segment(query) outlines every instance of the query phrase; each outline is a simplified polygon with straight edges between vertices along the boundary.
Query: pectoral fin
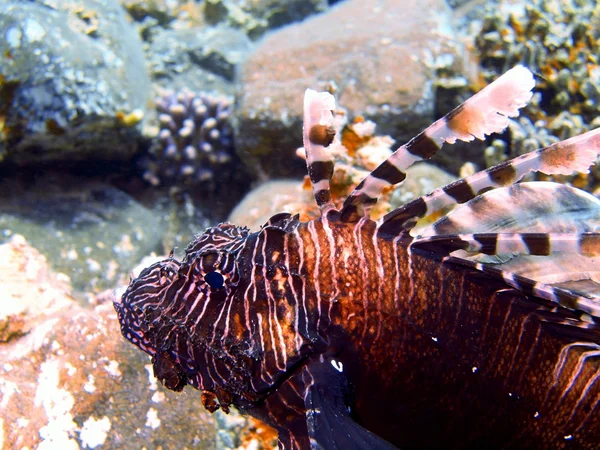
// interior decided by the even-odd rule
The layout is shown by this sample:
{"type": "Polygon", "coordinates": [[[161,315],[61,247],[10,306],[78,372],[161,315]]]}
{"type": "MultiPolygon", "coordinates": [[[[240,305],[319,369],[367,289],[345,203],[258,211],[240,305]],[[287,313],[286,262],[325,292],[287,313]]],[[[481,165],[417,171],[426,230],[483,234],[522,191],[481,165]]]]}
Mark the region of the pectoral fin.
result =
{"type": "Polygon", "coordinates": [[[305,399],[305,405],[307,412],[307,422],[311,445],[311,448],[321,450],[389,450],[397,448],[361,426],[352,419],[347,403],[348,383],[343,372],[343,364],[333,359],[323,357],[322,360],[316,361],[307,366],[306,376],[312,378],[307,389],[305,399]]]}

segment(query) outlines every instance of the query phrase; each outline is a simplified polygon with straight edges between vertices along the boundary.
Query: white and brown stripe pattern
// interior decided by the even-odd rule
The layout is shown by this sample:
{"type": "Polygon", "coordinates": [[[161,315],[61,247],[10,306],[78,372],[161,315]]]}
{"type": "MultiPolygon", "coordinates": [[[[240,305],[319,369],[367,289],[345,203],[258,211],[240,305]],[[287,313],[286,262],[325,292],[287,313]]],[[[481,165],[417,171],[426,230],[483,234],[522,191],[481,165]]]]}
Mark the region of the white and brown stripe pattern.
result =
{"type": "Polygon", "coordinates": [[[524,294],[543,299],[572,310],[589,314],[591,320],[600,319],[600,296],[593,295],[555,287],[547,284],[535,281],[517,274],[502,270],[492,265],[479,263],[461,258],[457,258],[452,256],[444,257],[444,262],[448,263],[461,265],[470,267],[485,274],[489,275],[524,293],[524,294]]]}
{"type": "Polygon", "coordinates": [[[336,135],[333,126],[333,112],[335,108],[335,99],[329,92],[317,92],[307,88],[304,99],[304,114],[303,141],[306,154],[307,169],[316,202],[323,211],[334,207],[331,201],[330,182],[333,173],[334,163],[327,150],[336,135]]]}
{"type": "Polygon", "coordinates": [[[501,131],[508,126],[509,118],[517,116],[520,108],[526,105],[531,97],[534,85],[533,74],[523,66],[517,66],[509,71],[449,113],[435,122],[425,130],[396,151],[361,182],[345,201],[342,210],[342,220],[355,221],[357,217],[364,214],[363,210],[375,203],[384,188],[399,183],[406,178],[405,170],[417,161],[428,159],[439,150],[444,143],[454,144],[456,140],[471,141],[476,138],[484,139],[486,135],[501,131]]]}
{"type": "Polygon", "coordinates": [[[588,193],[570,186],[551,182],[523,182],[508,187],[491,190],[454,209],[430,226],[418,231],[421,236],[492,232],[551,232],[574,233],[600,231],[600,200],[588,193]]]}
{"type": "Polygon", "coordinates": [[[569,175],[575,172],[588,173],[590,167],[596,160],[600,151],[600,128],[538,150],[528,153],[447,185],[412,201],[388,214],[382,220],[382,229],[391,234],[410,230],[419,218],[425,217],[452,205],[464,203],[474,198],[487,189],[494,187],[505,187],[515,183],[528,173],[536,171],[542,172],[548,175],[569,175]]]}
{"type": "Polygon", "coordinates": [[[413,246],[441,253],[447,251],[463,250],[469,252],[477,252],[489,255],[495,255],[508,253],[544,256],[548,256],[558,252],[572,253],[587,256],[600,256],[600,233],[477,233],[475,234],[460,234],[435,236],[418,238],[413,242],[413,246]]]}

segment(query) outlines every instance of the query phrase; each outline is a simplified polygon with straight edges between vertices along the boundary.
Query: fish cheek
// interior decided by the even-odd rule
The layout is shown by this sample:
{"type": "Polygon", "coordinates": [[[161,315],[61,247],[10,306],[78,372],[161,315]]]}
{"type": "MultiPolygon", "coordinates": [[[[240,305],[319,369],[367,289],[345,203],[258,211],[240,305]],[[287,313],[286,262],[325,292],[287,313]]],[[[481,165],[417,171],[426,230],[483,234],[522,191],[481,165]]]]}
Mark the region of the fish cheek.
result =
{"type": "Polygon", "coordinates": [[[171,390],[178,392],[182,390],[187,383],[187,377],[178,369],[178,365],[174,362],[168,352],[162,352],[152,357],[153,368],[155,377],[160,380],[165,387],[171,390]]]}

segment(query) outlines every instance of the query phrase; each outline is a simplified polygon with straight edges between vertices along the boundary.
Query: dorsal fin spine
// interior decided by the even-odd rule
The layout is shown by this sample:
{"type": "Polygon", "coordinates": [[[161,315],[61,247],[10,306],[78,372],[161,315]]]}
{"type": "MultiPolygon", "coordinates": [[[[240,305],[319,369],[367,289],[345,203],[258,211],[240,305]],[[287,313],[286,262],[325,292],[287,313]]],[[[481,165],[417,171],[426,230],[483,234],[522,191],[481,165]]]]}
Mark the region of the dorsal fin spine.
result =
{"type": "Polygon", "coordinates": [[[474,198],[481,192],[491,187],[500,187],[514,184],[527,174],[534,171],[542,172],[548,175],[567,175],[577,172],[589,172],[589,166],[593,164],[600,153],[600,127],[583,134],[551,145],[545,148],[525,154],[499,164],[437,189],[426,195],[416,199],[389,213],[380,221],[390,233],[392,229],[398,230],[391,234],[409,230],[416,220],[409,220],[425,217],[438,211],[445,207],[464,203],[474,198]]]}
{"type": "Polygon", "coordinates": [[[600,256],[600,233],[475,233],[473,234],[458,234],[422,237],[415,240],[412,245],[427,249],[449,251],[461,249],[470,252],[476,252],[492,255],[508,253],[516,253],[543,256],[547,256],[557,252],[563,252],[579,254],[586,256],[600,256]]]}
{"type": "Polygon", "coordinates": [[[356,220],[356,216],[365,215],[368,211],[368,206],[374,203],[385,187],[396,184],[405,178],[404,170],[417,161],[428,159],[439,150],[444,143],[454,144],[456,140],[471,141],[476,138],[483,139],[489,134],[502,131],[509,124],[509,117],[517,117],[519,109],[526,105],[532,95],[531,91],[535,84],[532,73],[523,66],[516,66],[505,74],[434,123],[406,144],[400,147],[378,167],[361,182],[345,201],[341,211],[343,220],[348,221],[356,220]]]}
{"type": "Polygon", "coordinates": [[[329,92],[317,92],[307,88],[304,99],[304,115],[303,138],[308,173],[312,186],[315,199],[322,212],[333,208],[330,190],[330,181],[333,174],[334,162],[327,149],[335,137],[335,130],[333,126],[333,112],[335,108],[335,99],[329,92]]]}

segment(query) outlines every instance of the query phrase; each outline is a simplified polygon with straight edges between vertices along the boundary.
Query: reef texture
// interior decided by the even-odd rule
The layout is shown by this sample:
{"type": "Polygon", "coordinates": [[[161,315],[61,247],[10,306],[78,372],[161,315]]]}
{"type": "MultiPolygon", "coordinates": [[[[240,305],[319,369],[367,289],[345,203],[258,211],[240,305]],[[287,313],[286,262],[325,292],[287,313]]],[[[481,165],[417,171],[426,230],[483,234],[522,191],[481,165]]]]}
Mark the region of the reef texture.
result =
{"type": "Polygon", "coordinates": [[[99,292],[115,286],[121,279],[126,278],[130,270],[144,256],[154,251],[162,251],[161,237],[167,227],[163,224],[163,216],[156,211],[145,208],[123,192],[103,182],[55,174],[37,176],[34,183],[22,185],[11,179],[0,181],[0,233],[6,237],[16,234],[21,234],[44,255],[53,269],[71,280],[74,288],[80,292],[99,292]]]}
{"type": "Polygon", "coordinates": [[[49,272],[45,257],[27,243],[24,237],[20,235],[13,235],[8,241],[0,246],[0,271],[2,278],[2,294],[0,302],[0,343],[6,343],[29,332],[46,316],[69,306],[72,302],[70,295],[70,287],[67,277],[49,272]]]}
{"type": "MultiPolygon", "coordinates": [[[[586,0],[533,0],[529,2],[516,2],[500,1],[488,6],[480,30],[471,30],[476,37],[475,46],[482,70],[483,79],[488,82],[514,65],[521,63],[540,75],[532,102],[518,122],[513,121],[509,129],[510,145],[497,139],[486,151],[489,163],[524,153],[579,134],[600,125],[600,69],[598,57],[600,53],[600,5],[586,0]]],[[[586,181],[581,177],[570,177],[567,179],[580,187],[591,190],[598,180],[593,175],[586,181]]]]}
{"type": "Polygon", "coordinates": [[[150,75],[155,84],[166,89],[181,90],[185,88],[192,90],[216,91],[233,96],[235,89],[234,77],[238,66],[254,46],[250,40],[242,31],[229,27],[219,25],[214,27],[190,28],[167,28],[157,27],[145,37],[144,50],[150,75]]]}
{"type": "Polygon", "coordinates": [[[205,0],[204,5],[204,12],[207,22],[211,24],[224,23],[236,28],[242,29],[249,37],[256,39],[260,37],[267,31],[302,19],[312,14],[326,10],[327,6],[327,0],[290,0],[283,2],[276,0],[255,0],[244,2],[229,0],[205,0]]]}
{"type": "MultiPolygon", "coordinates": [[[[597,63],[600,50],[600,5],[586,0],[533,0],[524,3],[522,7],[514,7],[506,14],[505,8],[491,8],[484,20],[481,32],[476,39],[476,47],[480,55],[480,63],[487,81],[520,62],[541,75],[536,90],[542,94],[538,107],[548,114],[557,114],[567,110],[573,114],[580,114],[586,118],[585,123],[589,123],[598,116],[600,109],[600,68],[597,63]]],[[[565,130],[559,138],[563,139],[586,130],[565,130]]]]}
{"type": "Polygon", "coordinates": [[[312,14],[324,11],[328,5],[327,0],[288,0],[284,2],[277,0],[253,0],[249,1],[227,0],[187,1],[155,0],[121,0],[122,4],[133,18],[140,24],[145,31],[156,26],[169,26],[177,29],[200,27],[211,25],[224,26],[239,30],[253,39],[257,39],[269,30],[280,27],[292,22],[299,21],[312,14]]]}
{"type": "Polygon", "coordinates": [[[305,170],[300,162],[290,166],[292,154],[301,144],[299,130],[301,126],[302,94],[308,86],[320,90],[337,87],[338,100],[349,110],[351,115],[362,114],[366,119],[375,121],[383,134],[389,134],[399,141],[407,139],[429,123],[434,107],[433,87],[436,71],[443,67],[450,71],[458,65],[460,50],[455,40],[450,22],[450,10],[445,2],[440,0],[413,0],[400,2],[389,0],[367,4],[360,0],[346,0],[325,13],[276,31],[266,36],[241,70],[241,86],[236,131],[236,147],[239,155],[249,164],[259,167],[268,175],[302,174],[305,170]]]}
{"type": "Polygon", "coordinates": [[[75,2],[58,2],[47,0],[39,0],[32,2],[10,1],[2,6],[3,10],[0,16],[0,51],[3,55],[0,70],[0,158],[22,164],[44,161],[69,160],[123,160],[134,154],[141,132],[141,123],[150,90],[150,80],[146,73],[141,41],[127,20],[124,10],[116,0],[82,0],[75,2]]]}
{"type": "Polygon", "coordinates": [[[224,96],[204,92],[198,93],[185,90],[177,93],[171,91],[163,93],[156,101],[160,130],[148,158],[144,161],[147,168],[144,173],[144,179],[153,185],[174,185],[190,187],[215,181],[215,174],[223,175],[227,170],[231,170],[236,159],[234,151],[233,134],[230,122],[232,99],[224,96]]]}

